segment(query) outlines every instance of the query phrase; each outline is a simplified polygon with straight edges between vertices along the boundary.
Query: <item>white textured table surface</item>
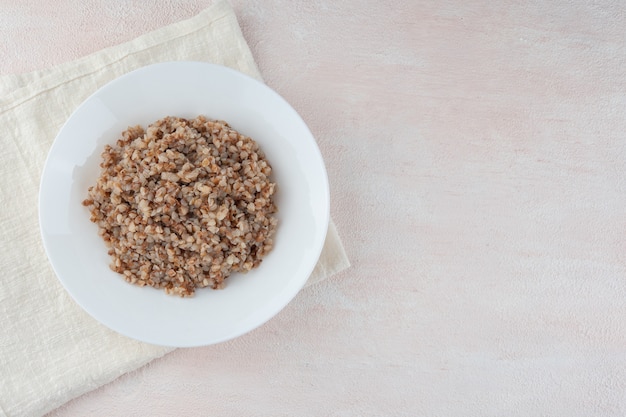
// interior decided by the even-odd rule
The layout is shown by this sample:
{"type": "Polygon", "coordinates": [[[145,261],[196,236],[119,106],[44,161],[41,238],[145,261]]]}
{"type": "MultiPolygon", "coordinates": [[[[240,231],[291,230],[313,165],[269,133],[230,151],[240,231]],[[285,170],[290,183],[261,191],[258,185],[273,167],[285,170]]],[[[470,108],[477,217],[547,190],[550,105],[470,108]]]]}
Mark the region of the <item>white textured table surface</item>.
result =
{"type": "MultiPolygon", "coordinates": [[[[280,315],[251,334],[218,346],[178,350],[54,411],[50,416],[290,415],[557,416],[621,416],[626,414],[626,155],[626,16],[621,2],[439,2],[303,1],[233,1],[244,33],[267,83],[294,104],[316,136],[327,164],[332,190],[332,212],[354,267],[301,293],[280,315]]],[[[171,0],[150,7],[139,1],[0,1],[0,74],[28,71],[67,61],[195,14],[211,2],[171,0]]]]}

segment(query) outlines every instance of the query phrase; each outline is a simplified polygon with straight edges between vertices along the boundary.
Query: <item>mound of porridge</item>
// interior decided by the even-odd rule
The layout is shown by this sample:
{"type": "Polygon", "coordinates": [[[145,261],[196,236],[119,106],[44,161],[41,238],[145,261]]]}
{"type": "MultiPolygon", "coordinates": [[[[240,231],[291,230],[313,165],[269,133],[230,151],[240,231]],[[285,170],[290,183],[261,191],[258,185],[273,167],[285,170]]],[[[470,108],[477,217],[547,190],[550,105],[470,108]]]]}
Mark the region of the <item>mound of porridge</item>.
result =
{"type": "Polygon", "coordinates": [[[112,257],[111,268],[133,284],[164,289],[169,295],[192,296],[197,288],[208,287],[215,289],[222,288],[227,277],[234,272],[246,272],[260,265],[263,258],[272,248],[276,225],[274,197],[276,186],[270,179],[272,169],[256,142],[232,129],[227,123],[200,116],[194,119],[164,117],[144,129],[140,125],[124,131],[115,146],[106,146],[102,154],[102,172],[95,185],[89,188],[88,198],[82,202],[90,210],[92,222],[96,223],[112,257]]]}

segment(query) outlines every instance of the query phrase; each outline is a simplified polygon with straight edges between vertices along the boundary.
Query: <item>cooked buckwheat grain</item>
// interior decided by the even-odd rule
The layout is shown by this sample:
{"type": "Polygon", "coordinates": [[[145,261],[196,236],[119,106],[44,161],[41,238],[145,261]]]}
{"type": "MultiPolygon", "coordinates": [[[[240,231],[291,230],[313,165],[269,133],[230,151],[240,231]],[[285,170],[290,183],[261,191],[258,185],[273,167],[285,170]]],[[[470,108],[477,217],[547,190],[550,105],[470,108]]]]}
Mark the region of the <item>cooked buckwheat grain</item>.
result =
{"type": "Polygon", "coordinates": [[[277,222],[273,215],[277,210],[273,200],[276,185],[270,180],[271,168],[255,141],[237,132],[226,123],[199,116],[195,119],[166,117],[150,125],[145,131],[139,125],[125,130],[115,146],[107,145],[102,154],[102,172],[95,186],[90,187],[84,205],[90,209],[92,222],[96,223],[112,257],[111,269],[121,274],[132,284],[162,288],[169,294],[192,296],[198,287],[222,288],[227,277],[234,272],[246,272],[258,266],[273,246],[272,238],[277,222]]]}

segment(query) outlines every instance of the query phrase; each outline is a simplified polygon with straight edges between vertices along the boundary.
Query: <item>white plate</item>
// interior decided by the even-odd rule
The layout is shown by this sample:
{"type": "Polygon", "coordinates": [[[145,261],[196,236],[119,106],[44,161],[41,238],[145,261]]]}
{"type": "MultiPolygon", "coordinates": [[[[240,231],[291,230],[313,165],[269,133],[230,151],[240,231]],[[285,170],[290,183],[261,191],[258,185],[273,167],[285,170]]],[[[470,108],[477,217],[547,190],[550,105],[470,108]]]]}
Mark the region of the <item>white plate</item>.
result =
{"type": "Polygon", "coordinates": [[[148,66],[129,73],[107,84],[82,103],[61,129],[49,153],[42,177],[39,202],[41,231],[46,251],[58,278],[76,302],[94,318],[110,328],[129,337],[154,344],[179,347],[207,345],[231,339],[254,329],[276,315],[302,288],[318,260],[326,235],[329,218],[329,187],[323,159],[311,133],[297,112],[275,92],[260,82],[226,67],[196,62],[171,62],[148,66]],[[209,118],[225,120],[235,129],[257,141],[273,167],[273,178],[277,185],[278,225],[273,249],[260,266],[247,274],[232,274],[223,290],[200,289],[192,299],[166,295],[162,290],[131,285],[109,269],[110,258],[104,243],[97,233],[97,226],[89,221],[89,211],[80,204],[87,196],[87,188],[95,183],[100,171],[101,152],[106,144],[113,144],[128,126],[139,124],[145,126],[167,115],[191,118],[201,114],[209,118]]]}

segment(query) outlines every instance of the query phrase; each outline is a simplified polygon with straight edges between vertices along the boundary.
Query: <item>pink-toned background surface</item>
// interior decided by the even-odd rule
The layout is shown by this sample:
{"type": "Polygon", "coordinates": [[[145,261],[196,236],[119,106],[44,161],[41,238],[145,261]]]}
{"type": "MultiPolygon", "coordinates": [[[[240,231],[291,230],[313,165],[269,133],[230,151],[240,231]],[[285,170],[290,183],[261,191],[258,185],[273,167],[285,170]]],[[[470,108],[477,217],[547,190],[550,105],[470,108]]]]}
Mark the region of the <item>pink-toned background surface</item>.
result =
{"type": "MultiPolygon", "coordinates": [[[[626,414],[626,82],[626,16],[621,2],[397,1],[233,1],[242,29],[267,83],[290,101],[312,128],[327,163],[332,191],[332,211],[353,268],[303,291],[282,313],[263,327],[237,340],[211,347],[178,350],[56,410],[49,416],[294,415],[553,416],[621,416],[626,414]]],[[[196,14],[212,1],[165,0],[152,7],[141,1],[0,1],[0,73],[6,74],[43,68],[78,57],[196,14]]]]}

